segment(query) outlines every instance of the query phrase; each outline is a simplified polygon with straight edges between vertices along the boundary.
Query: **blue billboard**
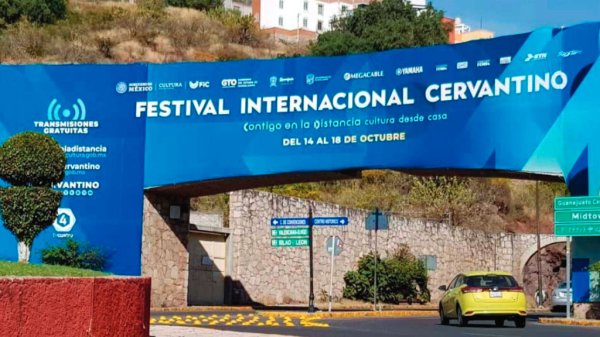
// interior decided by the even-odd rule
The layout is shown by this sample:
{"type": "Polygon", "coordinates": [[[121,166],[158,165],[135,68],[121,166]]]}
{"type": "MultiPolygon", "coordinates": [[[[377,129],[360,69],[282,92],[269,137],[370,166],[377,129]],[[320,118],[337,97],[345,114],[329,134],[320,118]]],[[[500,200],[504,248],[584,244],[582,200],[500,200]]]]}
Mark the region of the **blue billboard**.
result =
{"type": "MultiPolygon", "coordinates": [[[[131,82],[144,82],[147,76],[147,67],[143,65],[115,66],[85,65],[53,66],[0,66],[0,92],[2,96],[2,105],[0,109],[0,143],[17,133],[29,130],[51,135],[59,142],[67,157],[64,180],[53,187],[64,194],[56,222],[36,238],[32,247],[32,262],[40,262],[40,249],[50,246],[63,245],[65,239],[71,238],[100,247],[108,256],[109,270],[117,274],[140,275],[140,265],[142,222],[144,144],[145,124],[128,113],[128,106],[134,106],[136,98],[132,96],[121,96],[115,93],[115,79],[131,82]]],[[[17,240],[4,226],[0,226],[0,260],[17,260],[17,240]]]]}
{"type": "MultiPolygon", "coordinates": [[[[67,177],[54,188],[65,193],[57,224],[43,233],[33,244],[33,257],[39,260],[39,249],[72,235],[81,240],[106,247],[111,255],[109,271],[121,274],[139,275],[142,219],[143,189],[218,179],[290,173],[375,168],[485,170],[524,172],[562,177],[582,194],[600,193],[600,142],[595,129],[600,123],[600,102],[599,23],[589,23],[561,29],[544,28],[531,33],[461,44],[426,47],[338,57],[308,57],[230,62],[120,65],[0,66],[0,89],[3,105],[0,109],[0,141],[27,129],[54,135],[68,154],[67,177]]],[[[10,233],[0,227],[0,259],[16,259],[16,244],[10,233]]]]}
{"type": "MultiPolygon", "coordinates": [[[[128,113],[146,121],[146,142],[145,185],[151,187],[213,179],[285,173],[370,168],[425,169],[481,169],[537,173],[567,177],[576,176],[582,168],[578,161],[596,157],[592,127],[599,121],[596,112],[600,96],[594,93],[600,82],[600,65],[595,63],[598,57],[599,24],[592,23],[561,29],[541,29],[532,33],[461,44],[398,50],[369,54],[335,57],[307,57],[271,60],[253,60],[218,63],[190,63],[149,65],[148,80],[155,88],[128,113]]],[[[599,190],[598,179],[593,179],[591,188],[596,194],[599,190]]]]}

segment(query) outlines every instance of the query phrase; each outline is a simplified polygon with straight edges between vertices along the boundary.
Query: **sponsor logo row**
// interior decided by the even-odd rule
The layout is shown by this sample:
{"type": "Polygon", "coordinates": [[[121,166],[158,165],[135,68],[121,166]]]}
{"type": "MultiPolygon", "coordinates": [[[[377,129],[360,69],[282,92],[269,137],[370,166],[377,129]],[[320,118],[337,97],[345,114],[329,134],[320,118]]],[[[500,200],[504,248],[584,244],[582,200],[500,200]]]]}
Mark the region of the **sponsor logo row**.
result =
{"type": "MultiPolygon", "coordinates": [[[[163,82],[159,83],[147,82],[137,82],[131,83],[121,82],[117,83],[115,89],[118,94],[160,91],[165,91],[181,89],[197,90],[213,88],[214,83],[204,80],[191,80],[186,82],[163,82]]],[[[488,59],[481,59],[474,62],[465,60],[452,65],[448,64],[439,64],[435,66],[435,72],[441,72],[449,70],[451,67],[457,70],[464,70],[473,67],[477,68],[488,67],[497,62],[500,65],[507,65],[513,62],[513,56],[504,56],[496,60],[488,59]]],[[[224,89],[245,88],[252,88],[257,86],[259,81],[253,78],[225,78],[216,86],[224,89]]],[[[342,76],[343,80],[347,81],[378,78],[382,78],[385,75],[383,70],[373,70],[375,71],[352,72],[345,72],[342,76]]],[[[270,76],[267,81],[269,88],[274,88],[292,85],[296,82],[296,78],[288,76],[270,76]]],[[[403,76],[420,74],[425,72],[424,66],[417,65],[413,66],[401,67],[395,69],[395,76],[403,76]]],[[[307,85],[313,85],[320,82],[326,82],[332,79],[332,75],[322,75],[310,73],[305,76],[304,81],[307,85]]],[[[523,59],[524,62],[542,61],[548,59],[548,53],[544,52],[538,53],[528,53],[523,59]]],[[[568,51],[560,51],[556,57],[566,58],[582,54],[582,50],[570,50],[568,51]]]]}

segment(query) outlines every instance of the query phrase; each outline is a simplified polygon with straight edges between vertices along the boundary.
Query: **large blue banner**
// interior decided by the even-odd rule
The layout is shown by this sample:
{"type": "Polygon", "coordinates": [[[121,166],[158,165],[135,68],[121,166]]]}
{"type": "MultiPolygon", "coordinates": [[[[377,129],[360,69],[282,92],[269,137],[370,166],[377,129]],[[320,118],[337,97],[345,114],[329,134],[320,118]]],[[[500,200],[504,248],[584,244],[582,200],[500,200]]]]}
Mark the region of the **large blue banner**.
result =
{"type": "MultiPolygon", "coordinates": [[[[67,178],[55,187],[66,194],[56,223],[34,242],[34,260],[39,260],[39,249],[71,236],[106,248],[111,255],[109,271],[121,274],[140,274],[140,261],[143,188],[227,178],[301,172],[372,168],[421,169],[497,170],[562,176],[586,194],[598,194],[600,187],[600,144],[595,129],[600,123],[600,102],[599,23],[589,23],[562,29],[541,29],[532,33],[475,42],[338,57],[315,57],[229,62],[138,65],[0,66],[0,89],[3,105],[0,109],[0,141],[27,129],[54,135],[68,153],[67,178]]],[[[0,258],[16,259],[16,243],[9,232],[0,227],[0,258]]]]}
{"type": "MultiPolygon", "coordinates": [[[[56,138],[67,155],[66,174],[64,181],[53,187],[64,195],[55,223],[36,238],[32,247],[32,262],[40,262],[40,249],[50,246],[64,245],[64,240],[70,238],[99,247],[108,254],[109,270],[117,274],[140,275],[141,234],[143,197],[143,175],[144,123],[128,112],[138,97],[118,95],[115,91],[116,79],[132,83],[145,81],[147,77],[147,67],[142,65],[118,66],[37,66],[0,66],[0,92],[2,96],[2,105],[0,109],[0,142],[17,133],[29,130],[48,134],[56,138]]],[[[0,226],[0,259],[17,260],[17,240],[4,226],[0,226]]]]}
{"type": "MultiPolygon", "coordinates": [[[[154,65],[149,65],[149,80],[155,89],[129,113],[147,121],[145,185],[150,187],[220,178],[356,168],[467,169],[484,169],[539,173],[566,177],[575,176],[588,164],[588,156],[598,159],[592,127],[597,124],[600,95],[593,92],[600,83],[600,65],[595,64],[598,57],[599,25],[595,23],[560,29],[541,29],[533,33],[462,44],[399,50],[355,56],[242,61],[238,62],[154,65]],[[584,165],[576,164],[583,159],[584,165]]],[[[596,194],[600,187],[594,178],[593,189],[596,194]]]]}

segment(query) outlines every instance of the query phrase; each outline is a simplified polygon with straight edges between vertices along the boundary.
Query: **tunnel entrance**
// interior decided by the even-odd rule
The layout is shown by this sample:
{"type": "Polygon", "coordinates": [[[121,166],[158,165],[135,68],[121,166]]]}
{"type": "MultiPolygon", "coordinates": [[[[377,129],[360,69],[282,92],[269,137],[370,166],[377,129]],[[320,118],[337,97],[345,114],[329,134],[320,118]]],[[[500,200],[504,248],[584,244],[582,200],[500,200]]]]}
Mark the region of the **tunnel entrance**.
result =
{"type": "Polygon", "coordinates": [[[523,268],[523,287],[525,290],[529,305],[535,307],[535,295],[538,290],[538,275],[541,274],[542,286],[545,297],[542,305],[547,308],[552,308],[552,291],[562,282],[566,281],[566,243],[565,242],[554,243],[541,247],[539,254],[541,258],[541,269],[538,271],[537,258],[538,251],[531,255],[523,268]]]}

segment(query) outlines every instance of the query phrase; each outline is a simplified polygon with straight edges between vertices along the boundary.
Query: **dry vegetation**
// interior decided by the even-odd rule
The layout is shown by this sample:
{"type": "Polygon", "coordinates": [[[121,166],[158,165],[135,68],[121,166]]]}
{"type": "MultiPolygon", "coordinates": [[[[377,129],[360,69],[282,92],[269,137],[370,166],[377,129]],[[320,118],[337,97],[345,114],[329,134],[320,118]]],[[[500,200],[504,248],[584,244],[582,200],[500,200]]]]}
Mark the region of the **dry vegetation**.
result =
{"type": "Polygon", "coordinates": [[[156,63],[186,61],[206,61],[229,60],[248,58],[272,58],[302,52],[295,46],[288,46],[272,40],[258,29],[250,18],[237,15],[230,11],[218,10],[207,12],[181,8],[164,8],[116,2],[101,2],[77,1],[71,0],[66,18],[51,25],[35,25],[25,21],[21,21],[0,31],[0,62],[7,64],[40,63],[122,63],[143,62],[156,63]]]}
{"type": "MultiPolygon", "coordinates": [[[[454,225],[494,232],[504,231],[523,233],[532,233],[536,231],[535,181],[530,181],[493,178],[426,177],[417,177],[393,171],[381,170],[363,171],[363,179],[358,179],[328,182],[295,184],[268,187],[263,190],[279,194],[337,204],[353,208],[371,209],[378,207],[386,211],[410,218],[419,218],[450,223],[454,225]]],[[[539,182],[540,225],[542,233],[553,233],[553,203],[554,197],[567,194],[565,183],[557,183],[539,182]]],[[[220,195],[194,199],[192,205],[194,209],[211,212],[227,213],[227,195],[220,195]]]]}

